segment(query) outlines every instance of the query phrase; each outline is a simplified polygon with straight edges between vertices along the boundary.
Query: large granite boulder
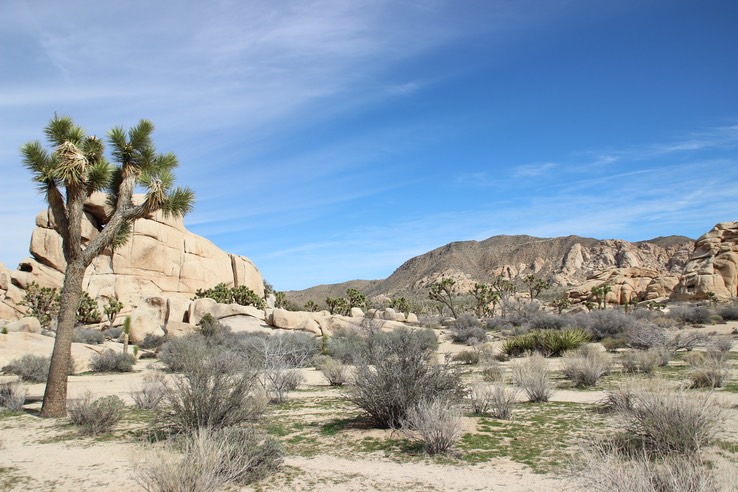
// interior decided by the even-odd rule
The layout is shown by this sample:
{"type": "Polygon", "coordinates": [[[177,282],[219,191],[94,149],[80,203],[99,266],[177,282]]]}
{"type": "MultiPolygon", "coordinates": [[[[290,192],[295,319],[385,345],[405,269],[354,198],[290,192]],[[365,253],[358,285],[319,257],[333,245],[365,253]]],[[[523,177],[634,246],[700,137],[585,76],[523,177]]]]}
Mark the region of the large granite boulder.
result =
{"type": "Polygon", "coordinates": [[[713,229],[702,236],[696,241],[694,252],[685,266],[678,284],[675,289],[673,297],[679,300],[693,300],[706,299],[709,292],[713,293],[720,299],[730,299],[738,296],[738,222],[724,222],[716,225],[713,229]]]}
{"type": "MultiPolygon", "coordinates": [[[[220,283],[230,286],[246,286],[260,296],[264,294],[261,274],[249,258],[224,252],[207,239],[189,232],[184,226],[182,219],[165,218],[160,212],[134,222],[132,237],[123,247],[106,250],[94,260],[86,272],[83,287],[92,297],[104,302],[106,298],[116,297],[126,305],[122,314],[127,314],[149,298],[162,297],[183,300],[190,300],[198,289],[205,289],[220,283]]],[[[22,290],[33,281],[47,287],[61,287],[65,265],[61,247],[61,240],[47,211],[42,211],[36,218],[36,228],[32,235],[30,247],[31,257],[22,260],[19,269],[10,273],[10,283],[22,290]]],[[[95,193],[86,202],[81,234],[86,241],[93,238],[108,221],[110,211],[103,193],[95,193]]],[[[4,269],[0,269],[0,316],[7,314],[17,317],[23,310],[10,311],[5,305],[18,305],[3,300],[9,290],[4,287],[4,269]]],[[[186,306],[177,305],[177,321],[183,321],[186,306]]]]}

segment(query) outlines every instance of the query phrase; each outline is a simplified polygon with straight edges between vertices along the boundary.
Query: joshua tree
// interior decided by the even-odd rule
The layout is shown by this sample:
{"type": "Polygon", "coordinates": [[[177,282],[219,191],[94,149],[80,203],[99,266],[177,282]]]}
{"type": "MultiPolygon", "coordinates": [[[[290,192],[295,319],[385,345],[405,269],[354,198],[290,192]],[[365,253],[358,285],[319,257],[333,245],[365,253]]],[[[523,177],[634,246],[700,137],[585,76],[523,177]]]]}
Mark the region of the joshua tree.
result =
{"type": "Polygon", "coordinates": [[[609,284],[604,284],[598,287],[592,287],[591,291],[593,296],[597,300],[597,304],[600,309],[607,309],[607,294],[612,292],[612,288],[609,284]]]}
{"type": "Polygon", "coordinates": [[[447,306],[451,311],[453,317],[457,319],[457,316],[453,301],[454,296],[452,292],[452,289],[455,284],[454,280],[450,278],[444,278],[439,282],[435,282],[431,284],[431,288],[429,294],[430,299],[441,303],[447,306]]]}
{"type": "Polygon", "coordinates": [[[480,318],[494,314],[495,308],[499,298],[499,293],[493,290],[493,289],[489,284],[475,283],[474,288],[469,292],[476,300],[475,312],[478,318],[480,318]],[[492,305],[490,309],[490,304],[492,305]]]}
{"type": "Polygon", "coordinates": [[[531,303],[535,299],[545,290],[549,289],[551,286],[550,282],[546,281],[531,274],[526,276],[523,280],[527,287],[530,295],[530,299],[531,303]]]}
{"type": "Polygon", "coordinates": [[[21,149],[24,165],[33,175],[33,179],[48,203],[55,229],[62,236],[62,251],[67,264],[61,292],[56,336],[41,414],[46,417],[61,417],[66,415],[68,369],[71,358],[71,345],[77,307],[81,294],[85,271],[92,261],[106,249],[124,244],[130,235],[132,222],[160,210],[166,215],[182,216],[190,210],[194,201],[194,193],[188,188],[173,188],[175,180],[173,170],[179,164],[174,154],[157,154],[151,139],[154,124],[144,119],[127,132],[122,127],[115,127],[107,133],[115,163],[111,164],[104,156],[104,145],[101,139],[88,135],[68,117],[55,115],[45,129],[45,134],[52,149],[48,151],[40,141],[28,142],[21,149]],[[97,235],[84,246],[81,233],[84,202],[94,191],[107,190],[112,211],[107,222],[97,235]],[[132,195],[137,186],[145,188],[147,192],[141,203],[134,203],[132,195]]]}

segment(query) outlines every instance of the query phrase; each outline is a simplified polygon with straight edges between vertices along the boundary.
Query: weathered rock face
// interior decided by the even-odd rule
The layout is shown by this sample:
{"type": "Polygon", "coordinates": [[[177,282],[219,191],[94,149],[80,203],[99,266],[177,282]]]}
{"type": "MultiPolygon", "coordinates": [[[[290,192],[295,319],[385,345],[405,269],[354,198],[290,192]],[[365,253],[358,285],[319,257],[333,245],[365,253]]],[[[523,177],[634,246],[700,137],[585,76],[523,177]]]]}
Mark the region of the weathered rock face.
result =
{"type": "MultiPolygon", "coordinates": [[[[258,295],[263,296],[263,280],[258,270],[248,258],[226,253],[207,240],[188,231],[181,220],[166,218],[157,213],[153,216],[134,222],[132,236],[126,245],[114,250],[107,250],[88,267],[83,286],[92,297],[101,300],[116,296],[126,305],[126,310],[134,308],[149,298],[162,297],[174,299],[191,299],[197,290],[208,288],[220,283],[230,286],[245,285],[258,295]]],[[[33,280],[43,286],[58,287],[62,284],[65,263],[62,252],[60,236],[55,230],[46,210],[36,216],[37,227],[33,233],[30,247],[31,257],[21,261],[20,269],[10,273],[11,285],[23,289],[33,280]]],[[[107,221],[109,213],[103,193],[96,193],[86,202],[82,230],[83,237],[88,240],[94,237],[107,221]]],[[[0,290],[0,296],[12,296],[9,289],[0,290]]],[[[0,268],[0,287],[4,286],[3,279],[4,272],[0,268]]],[[[0,307],[0,315],[8,311],[8,307],[0,307]]]]}
{"type": "Polygon", "coordinates": [[[721,299],[735,298],[738,294],[738,222],[725,222],[718,224],[710,231],[702,236],[696,241],[694,252],[684,268],[679,282],[674,291],[674,298],[680,300],[695,300],[707,298],[709,291],[721,299]]]}
{"type": "Polygon", "coordinates": [[[608,304],[623,304],[668,297],[677,281],[677,276],[664,276],[658,270],[636,267],[627,268],[613,268],[605,270],[593,276],[580,285],[568,292],[569,298],[574,303],[581,302],[591,299],[591,288],[608,284],[612,289],[606,296],[608,304]]]}

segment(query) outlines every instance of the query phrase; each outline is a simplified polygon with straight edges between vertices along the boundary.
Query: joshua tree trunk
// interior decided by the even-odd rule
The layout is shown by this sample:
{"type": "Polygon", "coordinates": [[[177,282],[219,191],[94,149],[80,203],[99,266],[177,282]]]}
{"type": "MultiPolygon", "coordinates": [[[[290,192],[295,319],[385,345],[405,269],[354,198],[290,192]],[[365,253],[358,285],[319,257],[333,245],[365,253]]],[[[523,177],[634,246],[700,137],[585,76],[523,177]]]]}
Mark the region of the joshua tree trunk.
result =
{"type": "Polygon", "coordinates": [[[71,353],[71,346],[76,318],[76,311],[82,291],[82,286],[86,267],[80,264],[68,264],[65,275],[63,287],[60,296],[60,310],[58,316],[55,342],[46,386],[41,414],[42,417],[62,417],[66,415],[67,386],[69,369],[72,362],[71,353]]]}

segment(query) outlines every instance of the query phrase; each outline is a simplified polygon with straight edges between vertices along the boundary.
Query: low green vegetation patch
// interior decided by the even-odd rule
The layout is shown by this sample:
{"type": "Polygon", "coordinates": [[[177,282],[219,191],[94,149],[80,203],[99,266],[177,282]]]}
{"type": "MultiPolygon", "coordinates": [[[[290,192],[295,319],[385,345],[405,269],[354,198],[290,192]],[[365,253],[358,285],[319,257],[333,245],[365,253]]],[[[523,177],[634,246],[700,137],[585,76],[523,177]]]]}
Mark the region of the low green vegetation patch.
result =
{"type": "Polygon", "coordinates": [[[584,435],[595,427],[607,425],[605,417],[599,413],[595,405],[557,402],[527,403],[518,405],[515,409],[515,419],[510,421],[481,418],[477,421],[477,431],[463,435],[459,446],[462,460],[472,464],[498,459],[507,459],[530,466],[532,470],[538,473],[545,473],[563,466],[570,454],[571,447],[584,435]]]}

